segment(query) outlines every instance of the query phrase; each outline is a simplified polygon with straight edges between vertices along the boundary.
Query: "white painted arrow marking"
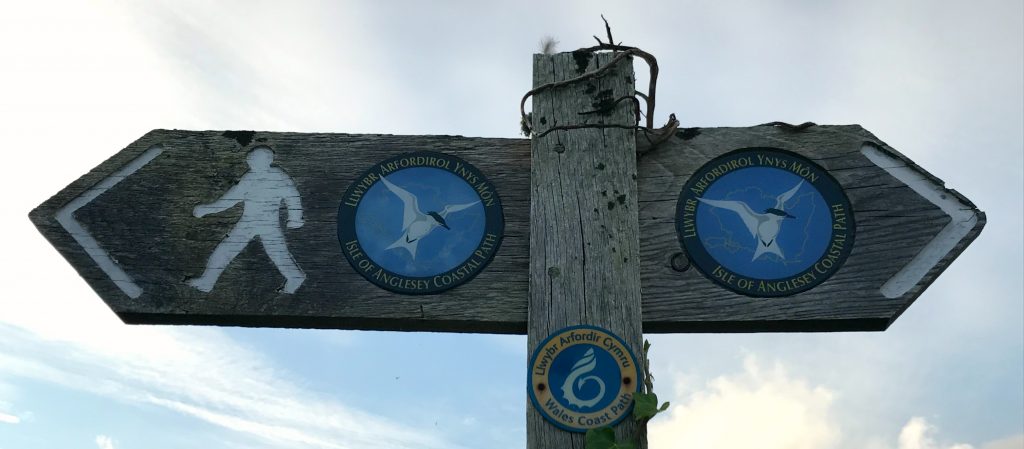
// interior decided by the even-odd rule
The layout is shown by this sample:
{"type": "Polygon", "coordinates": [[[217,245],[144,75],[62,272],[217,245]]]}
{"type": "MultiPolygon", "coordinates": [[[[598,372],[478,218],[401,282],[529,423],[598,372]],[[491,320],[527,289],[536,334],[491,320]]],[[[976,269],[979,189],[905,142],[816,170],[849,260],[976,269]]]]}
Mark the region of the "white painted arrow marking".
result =
{"type": "Polygon", "coordinates": [[[908,166],[902,161],[884,152],[873,145],[864,144],[861,151],[869,160],[908,186],[914,191],[934,204],[951,217],[951,221],[905,266],[884,284],[879,291],[887,298],[899,298],[920,282],[927,272],[941,261],[974,227],[978,220],[978,216],[971,207],[961,202],[943,186],[926,177],[921,173],[908,166]]]}
{"type": "Polygon", "coordinates": [[[143,291],[133,280],[100,245],[92,236],[73,216],[76,211],[95,199],[126,178],[134,173],[160,155],[163,150],[161,146],[157,145],[150,148],[136,158],[59,209],[55,215],[56,219],[80,245],[97,264],[126,295],[133,299],[139,298],[143,291]]]}

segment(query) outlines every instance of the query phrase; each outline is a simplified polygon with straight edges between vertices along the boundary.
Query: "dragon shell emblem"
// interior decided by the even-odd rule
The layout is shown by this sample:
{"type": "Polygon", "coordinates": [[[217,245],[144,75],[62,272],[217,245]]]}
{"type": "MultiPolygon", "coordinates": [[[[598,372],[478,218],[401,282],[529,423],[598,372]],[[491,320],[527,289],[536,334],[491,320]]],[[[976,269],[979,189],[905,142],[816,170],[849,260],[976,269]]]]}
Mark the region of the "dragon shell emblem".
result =
{"type": "Polygon", "coordinates": [[[583,376],[593,371],[597,365],[597,360],[593,348],[587,350],[583,356],[575,363],[569,375],[562,385],[563,397],[567,402],[581,408],[591,408],[603,399],[606,391],[606,387],[604,381],[595,375],[583,376]],[[576,390],[582,389],[583,385],[589,381],[595,382],[599,390],[596,396],[590,399],[585,400],[581,399],[576,396],[576,390]]]}
{"type": "Polygon", "coordinates": [[[634,395],[640,388],[641,372],[631,348],[622,338],[603,328],[589,325],[579,325],[563,328],[551,334],[535,347],[530,359],[529,384],[528,393],[534,408],[547,420],[559,428],[572,432],[586,432],[591,429],[613,426],[629,415],[633,409],[634,395]]]}

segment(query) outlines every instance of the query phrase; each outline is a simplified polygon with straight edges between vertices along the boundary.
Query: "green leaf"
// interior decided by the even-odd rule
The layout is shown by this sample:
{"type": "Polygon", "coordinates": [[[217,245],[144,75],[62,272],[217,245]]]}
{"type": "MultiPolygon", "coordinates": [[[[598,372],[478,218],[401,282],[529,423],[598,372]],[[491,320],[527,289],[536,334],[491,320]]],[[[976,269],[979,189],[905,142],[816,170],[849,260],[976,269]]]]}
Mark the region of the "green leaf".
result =
{"type": "Polygon", "coordinates": [[[613,429],[609,427],[601,427],[603,428],[590,429],[586,432],[585,439],[585,449],[617,449],[616,446],[615,435],[613,429]]]}
{"type": "Polygon", "coordinates": [[[585,449],[636,449],[636,445],[631,442],[619,442],[615,441],[615,435],[613,429],[609,427],[604,427],[596,429],[591,429],[586,432],[585,441],[585,449]]]}
{"type": "Polygon", "coordinates": [[[638,392],[634,394],[634,407],[632,412],[634,420],[640,421],[654,417],[659,411],[657,406],[658,400],[656,393],[642,393],[638,392]]]}
{"type": "Polygon", "coordinates": [[[669,402],[665,402],[658,410],[659,414],[661,412],[663,412],[669,408],[670,404],[669,402]]]}

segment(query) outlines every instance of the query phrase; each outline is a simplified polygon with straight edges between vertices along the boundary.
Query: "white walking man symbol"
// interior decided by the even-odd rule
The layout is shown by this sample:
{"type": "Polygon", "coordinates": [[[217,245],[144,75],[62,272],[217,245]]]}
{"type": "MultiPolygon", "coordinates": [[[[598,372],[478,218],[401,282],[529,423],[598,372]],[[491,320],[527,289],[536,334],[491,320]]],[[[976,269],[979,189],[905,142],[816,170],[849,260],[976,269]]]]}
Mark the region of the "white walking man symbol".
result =
{"type": "Polygon", "coordinates": [[[250,170],[218,200],[212,203],[199,205],[194,208],[193,215],[198,218],[229,209],[240,202],[245,202],[242,216],[230,233],[219,243],[209,258],[204,272],[200,277],[187,280],[188,284],[203,292],[210,292],[222,273],[236,256],[255,238],[259,237],[266,253],[286,280],[282,292],[291,294],[297,290],[306,278],[286,246],[280,218],[280,209],[283,201],[287,208],[287,227],[293,230],[304,225],[299,194],[291,178],[280,169],[270,166],[275,154],[269,147],[256,147],[248,153],[247,160],[250,170]]]}

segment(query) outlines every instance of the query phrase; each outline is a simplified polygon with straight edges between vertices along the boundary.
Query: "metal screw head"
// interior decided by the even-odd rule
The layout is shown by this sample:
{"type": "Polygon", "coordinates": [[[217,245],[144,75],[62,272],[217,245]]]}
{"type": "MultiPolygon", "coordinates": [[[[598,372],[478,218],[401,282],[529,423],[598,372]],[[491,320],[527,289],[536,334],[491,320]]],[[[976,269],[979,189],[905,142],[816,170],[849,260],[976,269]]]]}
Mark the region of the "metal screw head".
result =
{"type": "Polygon", "coordinates": [[[671,258],[670,263],[673,270],[677,272],[684,272],[690,269],[691,263],[687,256],[680,252],[674,254],[671,258]]]}

